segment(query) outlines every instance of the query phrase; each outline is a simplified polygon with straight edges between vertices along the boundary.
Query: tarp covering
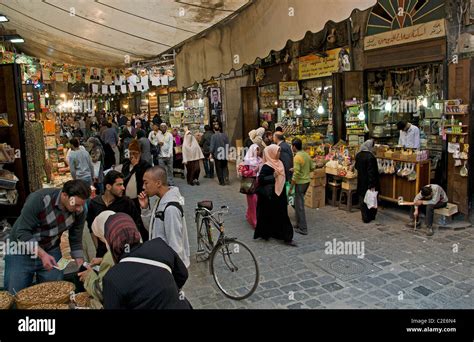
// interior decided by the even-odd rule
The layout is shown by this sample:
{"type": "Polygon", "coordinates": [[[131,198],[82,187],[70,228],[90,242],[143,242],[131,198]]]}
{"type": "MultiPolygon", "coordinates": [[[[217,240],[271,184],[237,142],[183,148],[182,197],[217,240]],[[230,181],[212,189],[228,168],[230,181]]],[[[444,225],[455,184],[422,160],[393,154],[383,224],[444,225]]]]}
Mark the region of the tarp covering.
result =
{"type": "Polygon", "coordinates": [[[256,0],[231,20],[223,25],[218,25],[207,32],[205,36],[186,43],[178,54],[176,63],[178,87],[187,87],[197,82],[201,82],[228,73],[233,69],[237,70],[246,65],[253,64],[257,58],[264,58],[273,50],[277,51],[284,48],[288,40],[297,41],[302,39],[307,31],[316,32],[320,31],[328,20],[337,22],[348,18],[354,9],[364,10],[376,4],[376,0],[256,0]]]}
{"type": "Polygon", "coordinates": [[[128,55],[131,62],[155,56],[192,37],[224,19],[246,4],[249,0],[71,0],[0,0],[0,13],[6,15],[11,20],[3,25],[7,30],[16,30],[25,40],[25,44],[18,44],[17,48],[29,55],[54,61],[86,66],[111,67],[124,66],[128,55]]]}

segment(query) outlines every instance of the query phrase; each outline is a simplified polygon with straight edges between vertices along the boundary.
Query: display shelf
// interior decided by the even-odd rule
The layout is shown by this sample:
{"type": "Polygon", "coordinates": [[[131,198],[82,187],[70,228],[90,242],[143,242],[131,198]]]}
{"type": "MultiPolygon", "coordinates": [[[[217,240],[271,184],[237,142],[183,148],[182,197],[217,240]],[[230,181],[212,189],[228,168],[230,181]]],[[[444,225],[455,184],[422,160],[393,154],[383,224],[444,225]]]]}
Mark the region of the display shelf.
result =
{"type": "Polygon", "coordinates": [[[469,134],[467,133],[456,133],[444,132],[448,135],[455,135],[466,136],[469,134]]]}
{"type": "Polygon", "coordinates": [[[443,125],[443,127],[469,127],[469,125],[443,125]]]}

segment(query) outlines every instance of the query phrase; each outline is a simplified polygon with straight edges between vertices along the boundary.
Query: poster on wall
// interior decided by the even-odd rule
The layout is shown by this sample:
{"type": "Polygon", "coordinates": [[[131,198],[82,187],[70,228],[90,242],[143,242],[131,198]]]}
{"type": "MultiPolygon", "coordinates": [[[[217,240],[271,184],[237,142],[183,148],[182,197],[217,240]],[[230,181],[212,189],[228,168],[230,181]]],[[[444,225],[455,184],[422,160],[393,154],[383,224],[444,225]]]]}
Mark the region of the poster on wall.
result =
{"type": "Polygon", "coordinates": [[[114,72],[112,68],[106,68],[104,71],[104,78],[103,80],[104,84],[109,85],[110,85],[113,83],[115,75],[114,76],[114,72]]]}
{"type": "Polygon", "coordinates": [[[97,82],[101,80],[101,70],[97,68],[91,68],[90,71],[90,80],[93,82],[97,82]]]}
{"type": "Polygon", "coordinates": [[[210,96],[209,107],[211,115],[211,123],[217,122],[221,123],[222,121],[222,104],[221,93],[221,89],[216,87],[217,88],[210,88],[209,92],[210,96]]]}

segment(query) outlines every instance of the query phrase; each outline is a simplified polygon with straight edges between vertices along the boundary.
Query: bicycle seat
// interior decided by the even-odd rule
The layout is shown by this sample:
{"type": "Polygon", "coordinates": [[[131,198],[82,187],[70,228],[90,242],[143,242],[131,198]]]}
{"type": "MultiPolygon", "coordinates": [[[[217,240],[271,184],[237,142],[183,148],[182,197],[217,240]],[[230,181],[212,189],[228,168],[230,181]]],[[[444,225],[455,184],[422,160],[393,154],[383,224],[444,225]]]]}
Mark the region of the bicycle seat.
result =
{"type": "Polygon", "coordinates": [[[198,203],[198,208],[204,208],[210,211],[213,209],[213,202],[208,200],[203,201],[199,202],[198,203]]]}

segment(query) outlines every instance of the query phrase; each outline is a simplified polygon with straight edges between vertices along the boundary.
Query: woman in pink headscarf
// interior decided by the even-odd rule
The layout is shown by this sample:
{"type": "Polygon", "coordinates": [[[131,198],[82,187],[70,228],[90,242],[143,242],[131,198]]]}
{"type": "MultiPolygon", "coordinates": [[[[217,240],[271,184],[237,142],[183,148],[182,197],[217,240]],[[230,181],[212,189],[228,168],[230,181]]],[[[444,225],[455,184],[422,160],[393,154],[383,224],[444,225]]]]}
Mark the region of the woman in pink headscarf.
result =
{"type": "Polygon", "coordinates": [[[288,245],[297,246],[293,240],[293,228],[288,213],[288,206],[285,188],[285,170],[283,164],[279,159],[280,155],[280,146],[272,144],[264,149],[264,153],[263,160],[264,164],[261,169],[258,176],[257,201],[257,224],[253,239],[261,238],[268,240],[271,238],[282,240],[288,245]]]}
{"type": "MultiPolygon", "coordinates": [[[[260,152],[260,147],[256,144],[252,144],[246,154],[242,163],[239,167],[239,174],[243,177],[247,177],[256,178],[259,170],[262,165],[263,161],[259,156],[260,152]]],[[[257,224],[257,193],[252,194],[246,194],[248,206],[246,216],[247,220],[254,230],[257,224]]]]}

